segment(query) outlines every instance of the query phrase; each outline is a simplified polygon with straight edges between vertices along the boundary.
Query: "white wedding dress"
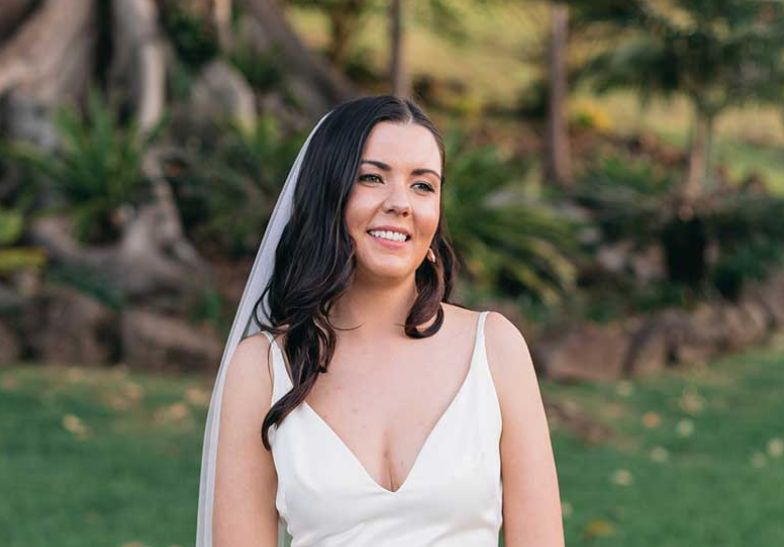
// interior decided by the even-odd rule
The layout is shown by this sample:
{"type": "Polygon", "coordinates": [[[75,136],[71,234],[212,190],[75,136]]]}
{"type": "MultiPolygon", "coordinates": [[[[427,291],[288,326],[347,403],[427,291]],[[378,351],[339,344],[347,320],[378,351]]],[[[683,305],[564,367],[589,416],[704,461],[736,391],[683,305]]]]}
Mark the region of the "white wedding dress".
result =
{"type": "MultiPolygon", "coordinates": [[[[484,333],[486,311],[479,314],[470,366],[461,386],[423,444],[407,477],[398,490],[390,491],[376,482],[354,454],[327,423],[306,403],[302,403],[285,418],[279,429],[274,426],[269,429],[271,447],[278,478],[276,504],[279,514],[279,546],[290,542],[293,547],[497,547],[502,518],[502,491],[499,444],[501,431],[501,413],[485,350],[484,333]]],[[[272,343],[273,403],[292,388],[282,352],[269,333],[265,333],[272,343]]]]}

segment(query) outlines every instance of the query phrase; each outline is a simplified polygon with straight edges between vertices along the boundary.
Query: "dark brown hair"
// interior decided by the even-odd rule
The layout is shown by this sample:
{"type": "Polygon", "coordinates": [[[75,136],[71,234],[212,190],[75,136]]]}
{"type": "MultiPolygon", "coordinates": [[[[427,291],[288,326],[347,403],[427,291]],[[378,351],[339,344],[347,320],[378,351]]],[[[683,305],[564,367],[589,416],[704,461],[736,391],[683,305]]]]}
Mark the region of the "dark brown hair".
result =
{"type": "MultiPolygon", "coordinates": [[[[437,142],[441,155],[442,186],[446,182],[444,148],[442,136],[423,111],[412,101],[391,96],[370,96],[342,103],[329,114],[312,137],[304,157],[293,199],[292,214],[283,232],[275,254],[275,268],[270,280],[256,304],[254,318],[259,327],[275,335],[286,334],[283,351],[290,366],[293,389],[280,398],[270,409],[263,421],[261,435],[264,446],[270,450],[268,430],[273,423],[277,427],[290,412],[305,400],[315,383],[320,372],[327,372],[336,344],[335,326],[330,323],[329,313],[336,300],[350,285],[355,267],[354,245],[345,223],[345,207],[358,173],[362,153],[367,137],[378,122],[416,123],[430,130],[437,142]],[[258,315],[268,292],[266,316],[270,318],[271,325],[264,324],[258,315]]],[[[436,257],[436,263],[425,260],[417,269],[415,279],[418,295],[407,316],[404,328],[405,335],[414,338],[429,337],[438,332],[443,324],[444,312],[440,302],[448,302],[456,274],[455,253],[447,240],[445,223],[442,212],[431,247],[436,257]],[[431,326],[421,331],[416,327],[436,316],[431,326]]]]}

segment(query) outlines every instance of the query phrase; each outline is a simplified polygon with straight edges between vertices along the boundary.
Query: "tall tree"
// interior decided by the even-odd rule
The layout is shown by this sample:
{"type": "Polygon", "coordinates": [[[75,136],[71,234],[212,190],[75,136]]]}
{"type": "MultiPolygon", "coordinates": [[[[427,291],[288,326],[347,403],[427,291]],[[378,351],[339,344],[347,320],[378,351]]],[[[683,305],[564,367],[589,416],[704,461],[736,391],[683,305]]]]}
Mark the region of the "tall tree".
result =
{"type": "Polygon", "coordinates": [[[341,71],[345,71],[346,65],[353,40],[358,33],[359,27],[364,17],[375,8],[379,0],[288,0],[288,4],[307,8],[316,9],[324,15],[329,25],[329,40],[326,46],[326,55],[334,67],[341,71]]]}
{"type": "Polygon", "coordinates": [[[243,0],[243,4],[254,18],[270,42],[276,46],[287,61],[287,71],[300,96],[307,102],[306,107],[312,114],[321,115],[335,104],[357,95],[357,91],[345,75],[321,59],[308,49],[287,19],[277,0],[243,0]]]}
{"type": "Polygon", "coordinates": [[[694,118],[687,173],[683,180],[682,195],[690,200],[699,195],[708,183],[711,160],[711,145],[715,121],[727,108],[747,102],[781,101],[784,91],[784,3],[765,0],[665,0],[655,3],[644,0],[569,0],[582,22],[605,24],[611,36],[610,46],[591,60],[584,69],[584,74],[596,84],[599,90],[623,87],[636,89],[644,100],[655,93],[666,96],[676,93],[684,95],[691,103],[694,118]]]}
{"type": "Polygon", "coordinates": [[[551,28],[548,47],[548,107],[545,155],[545,175],[547,179],[563,186],[570,184],[573,179],[573,173],[566,115],[567,107],[566,103],[568,91],[566,61],[568,32],[569,10],[568,5],[560,2],[551,2],[551,28]]]}
{"type": "Polygon", "coordinates": [[[389,8],[390,55],[390,63],[389,70],[392,94],[401,97],[408,97],[410,94],[410,80],[407,73],[404,60],[404,31],[403,27],[404,23],[404,9],[402,0],[391,0],[389,8]]]}

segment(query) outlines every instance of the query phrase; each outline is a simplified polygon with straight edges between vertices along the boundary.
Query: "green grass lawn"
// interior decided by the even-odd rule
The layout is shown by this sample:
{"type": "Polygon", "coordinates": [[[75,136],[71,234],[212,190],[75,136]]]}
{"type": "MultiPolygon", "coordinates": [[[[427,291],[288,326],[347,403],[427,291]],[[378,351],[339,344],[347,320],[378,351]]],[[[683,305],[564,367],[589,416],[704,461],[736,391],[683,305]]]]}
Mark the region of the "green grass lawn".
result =
{"type": "MultiPolygon", "coordinates": [[[[584,443],[558,420],[551,420],[569,546],[768,546],[784,544],[781,497],[784,486],[784,397],[784,343],[775,344],[718,361],[709,368],[667,373],[659,378],[600,385],[561,386],[544,382],[541,389],[549,400],[571,405],[579,414],[610,426],[615,433],[604,443],[584,443]]],[[[0,369],[0,492],[0,544],[6,546],[182,546],[193,545],[203,425],[212,378],[163,376],[108,369],[21,366],[0,369]]]]}

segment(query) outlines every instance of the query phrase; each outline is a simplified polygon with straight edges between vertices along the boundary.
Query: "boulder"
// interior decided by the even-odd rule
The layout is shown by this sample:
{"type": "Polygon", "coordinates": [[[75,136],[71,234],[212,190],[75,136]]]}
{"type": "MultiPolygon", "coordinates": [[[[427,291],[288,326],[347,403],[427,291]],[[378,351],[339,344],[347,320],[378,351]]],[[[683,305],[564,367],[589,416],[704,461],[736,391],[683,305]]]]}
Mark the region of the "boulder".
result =
{"type": "Polygon", "coordinates": [[[769,324],[767,312],[761,303],[748,300],[742,300],[736,305],[726,306],[723,311],[727,336],[726,347],[730,350],[734,350],[763,341],[767,337],[769,324]]]}
{"type": "Polygon", "coordinates": [[[33,359],[49,363],[88,365],[98,365],[111,363],[116,355],[118,325],[116,313],[101,302],[73,288],[64,286],[52,286],[43,288],[39,295],[31,298],[23,313],[21,322],[23,333],[31,351],[33,359]]]}
{"type": "Polygon", "coordinates": [[[651,317],[643,321],[639,321],[640,325],[636,327],[630,337],[630,346],[623,365],[624,376],[645,376],[657,373],[669,364],[669,349],[667,332],[655,318],[651,317]]]}
{"type": "Polygon", "coordinates": [[[193,85],[189,110],[197,124],[221,123],[226,120],[232,120],[243,129],[250,130],[255,126],[257,115],[254,92],[239,71],[222,61],[216,60],[209,63],[203,70],[193,85]]]}
{"type": "Polygon", "coordinates": [[[532,347],[532,355],[547,378],[560,382],[583,381],[613,381],[623,376],[623,366],[630,347],[630,338],[624,328],[617,324],[601,325],[588,323],[570,328],[564,333],[557,333],[546,335],[532,347]]]}
{"type": "Polygon", "coordinates": [[[217,371],[222,353],[222,346],[215,331],[208,326],[194,327],[184,320],[141,309],[132,310],[123,313],[122,322],[122,348],[124,363],[131,368],[160,371],[181,371],[204,370],[217,371]]]}
{"type": "Polygon", "coordinates": [[[720,307],[714,304],[700,304],[691,312],[679,309],[670,309],[660,313],[656,319],[665,333],[667,340],[668,361],[672,364],[706,365],[709,359],[725,348],[727,336],[723,321],[723,315],[720,307]]]}
{"type": "Polygon", "coordinates": [[[777,272],[771,276],[761,284],[755,284],[745,287],[739,300],[742,301],[751,301],[757,303],[760,307],[769,317],[769,323],[779,329],[784,329],[784,272],[777,272]]]}

